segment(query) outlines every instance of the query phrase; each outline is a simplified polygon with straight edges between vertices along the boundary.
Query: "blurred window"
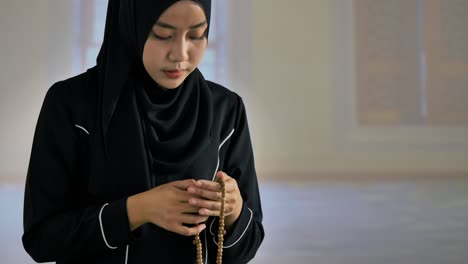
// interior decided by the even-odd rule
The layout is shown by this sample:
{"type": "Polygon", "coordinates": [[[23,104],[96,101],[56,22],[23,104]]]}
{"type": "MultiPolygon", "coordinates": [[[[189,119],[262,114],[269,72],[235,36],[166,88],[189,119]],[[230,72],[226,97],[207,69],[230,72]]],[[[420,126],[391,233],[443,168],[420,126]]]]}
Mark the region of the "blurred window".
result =
{"type": "Polygon", "coordinates": [[[359,126],[468,126],[468,31],[466,27],[468,23],[468,1],[462,0],[391,0],[354,0],[356,71],[356,97],[357,119],[359,126]]]}

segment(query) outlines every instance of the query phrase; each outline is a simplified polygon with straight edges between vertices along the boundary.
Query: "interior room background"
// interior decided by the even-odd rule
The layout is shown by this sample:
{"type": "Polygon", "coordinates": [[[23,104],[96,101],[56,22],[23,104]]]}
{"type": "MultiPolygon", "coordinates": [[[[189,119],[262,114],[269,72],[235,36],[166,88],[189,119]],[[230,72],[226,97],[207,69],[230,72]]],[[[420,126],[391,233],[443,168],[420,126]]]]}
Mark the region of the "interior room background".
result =
{"type": "MultiPolygon", "coordinates": [[[[245,99],[254,149],[257,170],[261,183],[278,182],[304,182],[317,179],[410,179],[467,177],[468,173],[468,20],[468,0],[462,0],[234,0],[213,0],[213,15],[208,50],[200,68],[206,78],[219,82],[241,95],[245,99]]],[[[77,74],[93,65],[102,40],[106,6],[106,0],[2,0],[0,4],[0,186],[14,186],[2,194],[0,203],[12,217],[3,218],[2,226],[15,226],[14,232],[20,234],[22,188],[24,184],[36,121],[47,89],[55,82],[77,74]]],[[[5,249],[12,243],[0,240],[0,247],[5,249]]],[[[1,229],[0,237],[11,235],[9,230],[1,229]]],[[[14,249],[22,250],[18,236],[14,249]]],[[[267,209],[271,197],[267,195],[264,201],[267,209]]]]}
{"type": "MultiPolygon", "coordinates": [[[[248,0],[231,1],[216,0],[210,45],[201,68],[207,78],[220,82],[243,96],[246,101],[259,175],[266,179],[273,177],[302,177],[306,175],[371,174],[377,176],[390,173],[464,172],[468,170],[468,103],[468,37],[466,12],[467,0],[358,1],[294,0],[292,4],[286,1],[248,0]]],[[[49,0],[45,1],[18,0],[1,2],[1,22],[0,119],[2,126],[0,137],[0,180],[5,181],[24,182],[35,125],[45,93],[52,83],[76,74],[93,65],[101,41],[105,11],[105,0],[70,1],[49,0]]]]}

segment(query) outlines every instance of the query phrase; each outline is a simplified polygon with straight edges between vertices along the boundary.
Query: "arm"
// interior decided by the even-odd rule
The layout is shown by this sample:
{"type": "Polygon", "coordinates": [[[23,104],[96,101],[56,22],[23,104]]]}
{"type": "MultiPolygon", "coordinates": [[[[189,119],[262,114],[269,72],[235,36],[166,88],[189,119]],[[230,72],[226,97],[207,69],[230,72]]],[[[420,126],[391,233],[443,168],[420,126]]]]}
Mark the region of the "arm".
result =
{"type": "MultiPolygon", "coordinates": [[[[253,154],[245,109],[244,104],[239,96],[236,114],[235,131],[231,138],[225,157],[224,171],[238,182],[237,184],[242,196],[243,203],[241,211],[239,216],[229,229],[224,241],[223,263],[246,263],[254,257],[264,237],[264,231],[262,223],[262,211],[257,179],[254,164],[254,158],[253,154]]],[[[217,242],[218,218],[211,218],[208,223],[208,238],[211,255],[210,256],[211,261],[215,261],[216,256],[217,242]]]]}
{"type": "Polygon", "coordinates": [[[22,239],[24,247],[34,260],[38,262],[57,261],[76,258],[77,255],[86,256],[93,254],[109,252],[113,250],[121,249],[132,240],[126,210],[126,198],[108,203],[84,204],[84,191],[86,187],[86,175],[82,175],[84,166],[80,162],[79,150],[81,146],[78,141],[81,132],[74,126],[71,112],[64,102],[68,91],[62,82],[51,87],[46,96],[39,116],[33,142],[25,189],[24,206],[24,233],[22,239]]]}

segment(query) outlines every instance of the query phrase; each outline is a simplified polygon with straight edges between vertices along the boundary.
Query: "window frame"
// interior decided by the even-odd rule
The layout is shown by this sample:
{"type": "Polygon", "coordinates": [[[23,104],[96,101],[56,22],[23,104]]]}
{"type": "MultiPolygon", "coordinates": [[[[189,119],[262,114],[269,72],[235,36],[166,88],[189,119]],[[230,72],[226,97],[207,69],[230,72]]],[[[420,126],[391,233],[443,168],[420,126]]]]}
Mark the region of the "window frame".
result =
{"type": "Polygon", "coordinates": [[[438,151],[444,150],[457,151],[465,151],[468,146],[468,127],[458,126],[447,126],[441,127],[419,126],[380,127],[362,126],[359,122],[357,113],[356,64],[356,51],[354,15],[355,10],[353,1],[329,0],[330,32],[330,51],[329,49],[332,94],[334,113],[333,123],[335,134],[335,141],[338,149],[353,151],[388,150],[403,151],[407,150],[438,151]]]}

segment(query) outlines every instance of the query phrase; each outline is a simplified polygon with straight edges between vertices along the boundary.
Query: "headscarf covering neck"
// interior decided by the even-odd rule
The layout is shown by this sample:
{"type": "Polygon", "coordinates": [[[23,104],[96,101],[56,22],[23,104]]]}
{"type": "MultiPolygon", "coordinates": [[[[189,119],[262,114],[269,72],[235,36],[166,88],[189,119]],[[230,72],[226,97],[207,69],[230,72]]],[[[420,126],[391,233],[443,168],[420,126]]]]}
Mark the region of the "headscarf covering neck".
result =
{"type": "MultiPolygon", "coordinates": [[[[138,64],[142,65],[143,48],[152,27],[164,11],[179,0],[109,0],[108,5],[103,42],[96,61],[98,73],[101,102],[100,101],[101,115],[99,118],[103,136],[105,137],[108,126],[123,88],[128,79],[132,68],[137,67],[138,64]]],[[[208,27],[206,33],[208,38],[211,8],[211,0],[192,0],[201,6],[205,14],[208,27]]]]}
{"type": "MultiPolygon", "coordinates": [[[[140,112],[149,161],[149,165],[160,173],[173,175],[182,172],[201,152],[210,143],[212,116],[212,100],[209,88],[201,73],[196,69],[186,78],[180,87],[166,92],[147,74],[142,62],[143,48],[152,27],[166,9],[178,1],[174,0],[110,0],[108,6],[104,40],[97,59],[97,65],[101,102],[101,114],[99,118],[104,144],[106,144],[106,134],[116,106],[125,87],[132,89],[137,100],[139,109],[134,110],[140,112]]],[[[210,20],[211,0],[197,0],[196,2],[201,6],[205,14],[208,25],[210,20]]]]}
{"type": "Polygon", "coordinates": [[[172,177],[178,173],[182,173],[205,148],[210,142],[213,110],[211,94],[208,87],[201,74],[195,69],[194,73],[189,75],[181,86],[175,89],[165,89],[144,83],[153,81],[149,78],[135,78],[136,94],[143,126],[143,132],[145,136],[147,156],[150,163],[150,169],[160,175],[172,177]]]}

